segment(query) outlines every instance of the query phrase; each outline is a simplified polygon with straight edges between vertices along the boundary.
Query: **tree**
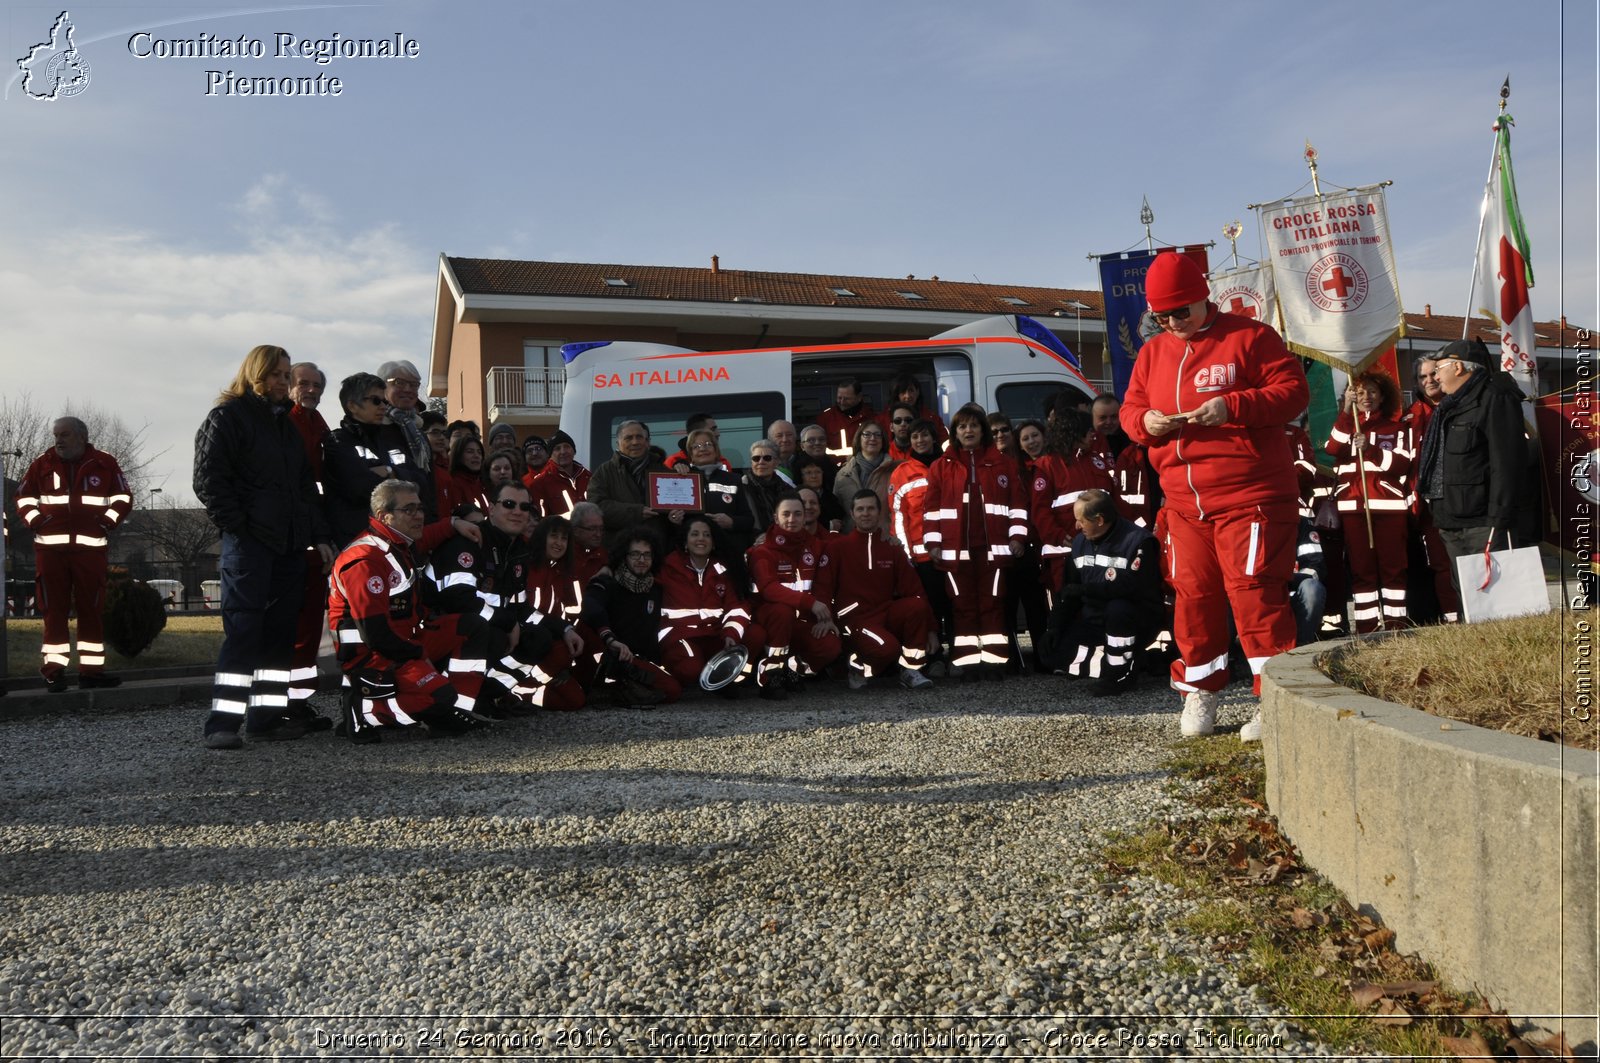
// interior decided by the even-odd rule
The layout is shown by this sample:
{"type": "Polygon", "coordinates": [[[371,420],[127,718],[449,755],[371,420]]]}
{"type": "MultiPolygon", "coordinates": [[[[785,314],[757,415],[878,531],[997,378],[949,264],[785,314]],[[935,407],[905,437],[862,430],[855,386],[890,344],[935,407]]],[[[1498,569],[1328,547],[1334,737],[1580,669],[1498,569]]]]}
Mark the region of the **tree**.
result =
{"type": "Polygon", "coordinates": [[[147,422],[133,429],[119,416],[92,403],[72,402],[58,412],[46,411],[38,405],[28,392],[14,397],[0,397],[0,458],[6,479],[20,480],[31,463],[53,444],[52,426],[58,416],[76,416],[88,425],[90,445],[113,456],[122,469],[137,504],[144,501],[152,464],[162,453],[146,454],[147,422]]]}
{"type": "Polygon", "coordinates": [[[180,578],[187,594],[200,588],[200,568],[210,562],[212,549],[220,542],[221,535],[201,508],[180,508],[175,501],[162,495],[155,504],[142,511],[136,509],[130,517],[127,534],[137,536],[165,555],[166,560],[180,566],[180,578]]]}

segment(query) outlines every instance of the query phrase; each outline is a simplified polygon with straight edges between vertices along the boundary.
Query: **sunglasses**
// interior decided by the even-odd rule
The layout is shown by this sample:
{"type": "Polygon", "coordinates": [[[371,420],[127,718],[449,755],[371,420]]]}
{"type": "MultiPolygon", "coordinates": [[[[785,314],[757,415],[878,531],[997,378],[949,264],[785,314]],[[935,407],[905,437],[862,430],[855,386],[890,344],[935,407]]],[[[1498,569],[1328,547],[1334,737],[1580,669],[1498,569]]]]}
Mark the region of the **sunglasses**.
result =
{"type": "Polygon", "coordinates": [[[374,406],[386,406],[390,405],[389,401],[384,397],[380,395],[370,395],[364,397],[363,401],[374,406]]]}
{"type": "Polygon", "coordinates": [[[891,418],[891,424],[913,424],[916,420],[913,418],[891,418]]]}
{"type": "Polygon", "coordinates": [[[535,507],[531,502],[520,502],[504,499],[499,499],[496,503],[507,510],[515,510],[519,509],[525,512],[533,512],[535,507]]]}
{"type": "Polygon", "coordinates": [[[775,458],[771,455],[764,455],[751,455],[750,460],[753,463],[765,463],[775,461],[775,458]]]}
{"type": "Polygon", "coordinates": [[[1167,311],[1152,311],[1152,317],[1158,322],[1166,320],[1182,322],[1189,319],[1191,315],[1191,308],[1186,306],[1167,311]]]}

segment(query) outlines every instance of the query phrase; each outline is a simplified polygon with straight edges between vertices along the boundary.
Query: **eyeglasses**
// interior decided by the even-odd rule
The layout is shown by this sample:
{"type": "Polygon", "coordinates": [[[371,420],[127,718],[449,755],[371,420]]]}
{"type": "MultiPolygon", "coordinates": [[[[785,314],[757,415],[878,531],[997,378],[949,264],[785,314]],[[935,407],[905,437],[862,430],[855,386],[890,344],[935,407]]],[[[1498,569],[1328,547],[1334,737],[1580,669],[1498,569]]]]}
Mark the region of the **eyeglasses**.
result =
{"type": "Polygon", "coordinates": [[[572,524],[573,530],[578,531],[591,532],[603,530],[603,523],[589,523],[585,524],[572,524]]]}
{"type": "Polygon", "coordinates": [[[1184,322],[1191,317],[1191,307],[1185,306],[1167,311],[1152,311],[1152,317],[1158,322],[1165,320],[1184,322]]]}
{"type": "Polygon", "coordinates": [[[713,449],[715,445],[713,441],[699,441],[692,444],[691,449],[695,450],[708,449],[713,449]]]}
{"type": "Polygon", "coordinates": [[[911,424],[915,423],[915,418],[905,417],[907,418],[891,418],[891,424],[911,424]]]}
{"type": "Polygon", "coordinates": [[[420,381],[407,379],[395,378],[388,378],[386,382],[389,385],[400,390],[414,390],[418,389],[420,385],[420,381]]]}
{"type": "Polygon", "coordinates": [[[881,432],[867,432],[863,431],[858,438],[864,439],[873,439],[882,440],[884,437],[881,432]]]}
{"type": "Polygon", "coordinates": [[[763,463],[772,462],[776,460],[774,456],[769,454],[752,454],[749,459],[753,463],[763,463]]]}
{"type": "Polygon", "coordinates": [[[626,555],[628,560],[651,560],[654,554],[650,551],[628,551],[626,555]]]}
{"type": "Polygon", "coordinates": [[[435,427],[427,429],[424,434],[429,437],[435,437],[444,438],[446,434],[444,427],[435,427]]]}
{"type": "Polygon", "coordinates": [[[997,435],[1004,434],[1012,434],[1014,430],[1010,427],[1002,426],[994,426],[991,430],[993,434],[997,435]]]}
{"type": "Polygon", "coordinates": [[[424,507],[418,503],[414,503],[403,506],[397,507],[393,512],[410,516],[416,516],[424,513],[424,507]]]}
{"type": "Polygon", "coordinates": [[[507,510],[515,510],[519,509],[525,512],[533,512],[535,507],[531,502],[519,502],[507,499],[499,499],[496,503],[507,510]]]}
{"type": "Polygon", "coordinates": [[[390,405],[389,401],[384,397],[380,395],[371,395],[364,397],[363,401],[374,406],[386,406],[390,405]]]}

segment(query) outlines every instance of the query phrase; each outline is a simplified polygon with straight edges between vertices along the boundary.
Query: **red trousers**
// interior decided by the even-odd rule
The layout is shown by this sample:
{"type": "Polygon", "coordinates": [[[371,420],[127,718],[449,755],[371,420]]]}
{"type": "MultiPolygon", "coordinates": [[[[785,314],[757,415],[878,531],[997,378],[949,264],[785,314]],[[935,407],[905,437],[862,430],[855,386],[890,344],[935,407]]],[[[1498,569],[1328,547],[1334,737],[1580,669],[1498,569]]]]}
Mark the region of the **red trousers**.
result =
{"type": "Polygon", "coordinates": [[[43,615],[42,663],[41,672],[47,679],[55,679],[65,671],[70,655],[69,617],[75,602],[77,611],[77,637],[80,675],[96,675],[104,670],[103,614],[107,581],[107,555],[104,549],[59,550],[55,549],[35,549],[38,592],[38,606],[43,615]]]}
{"type": "Polygon", "coordinates": [[[387,670],[355,669],[344,676],[344,685],[356,688],[356,728],[411,725],[418,722],[416,717],[438,703],[438,695],[452,686],[451,680],[425,659],[404,662],[387,670]]]}
{"type": "Polygon", "coordinates": [[[1370,633],[1382,627],[1393,629],[1407,626],[1408,512],[1402,511],[1375,511],[1371,513],[1371,540],[1363,512],[1340,512],[1350,567],[1352,612],[1356,633],[1370,633]]]}
{"type": "MultiPolygon", "coordinates": [[[[661,666],[684,687],[698,686],[700,674],[709,660],[725,648],[725,636],[720,632],[684,638],[666,637],[661,646],[661,666]]],[[[750,663],[745,667],[748,675],[767,643],[767,634],[758,624],[747,623],[743,638],[738,641],[750,652],[750,663]]]]}
{"type": "Polygon", "coordinates": [[[288,696],[292,702],[305,700],[315,694],[317,685],[317,655],[326,627],[325,619],[329,592],[329,577],[324,571],[320,554],[314,548],[307,551],[304,593],[297,621],[296,638],[290,671],[288,696]]]}
{"type": "Polygon", "coordinates": [[[1203,522],[1168,508],[1166,553],[1168,581],[1176,590],[1172,633],[1181,656],[1172,663],[1172,687],[1181,691],[1219,691],[1228,684],[1229,606],[1254,677],[1253,690],[1259,694],[1261,669],[1271,656],[1295,648],[1296,630],[1286,591],[1294,569],[1298,513],[1293,502],[1275,508],[1258,507],[1212,515],[1203,522]]]}
{"type": "Polygon", "coordinates": [[[954,636],[951,663],[957,666],[988,665],[1004,665],[1008,659],[1008,642],[1004,620],[1005,586],[1004,569],[987,562],[975,560],[957,560],[955,570],[946,572],[954,619],[954,636]]]}
{"type": "Polygon", "coordinates": [[[928,637],[933,621],[932,613],[925,600],[918,598],[902,598],[868,613],[855,609],[841,619],[844,635],[844,645],[852,651],[850,665],[869,678],[898,664],[902,668],[920,670],[926,662],[928,637]]]}
{"type": "Polygon", "coordinates": [[[755,621],[765,631],[767,648],[757,680],[765,684],[769,673],[783,668],[785,659],[792,654],[816,672],[821,673],[840,655],[842,649],[839,635],[833,632],[819,637],[811,634],[816,621],[809,613],[803,615],[789,605],[766,603],[756,606],[755,621]]]}

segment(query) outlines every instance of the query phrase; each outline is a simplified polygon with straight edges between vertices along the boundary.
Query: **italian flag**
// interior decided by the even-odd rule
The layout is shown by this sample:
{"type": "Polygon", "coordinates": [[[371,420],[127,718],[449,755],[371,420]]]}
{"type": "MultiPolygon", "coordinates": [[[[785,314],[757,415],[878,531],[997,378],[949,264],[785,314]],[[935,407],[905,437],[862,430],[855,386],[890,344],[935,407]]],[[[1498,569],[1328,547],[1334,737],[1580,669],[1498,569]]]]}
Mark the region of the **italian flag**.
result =
{"type": "Polygon", "coordinates": [[[1536,338],[1528,290],[1535,285],[1530,259],[1531,249],[1517,199],[1510,146],[1511,116],[1502,112],[1495,124],[1496,148],[1482,203],[1482,218],[1469,317],[1479,315],[1490,318],[1498,327],[1502,368],[1512,375],[1525,395],[1531,397],[1536,394],[1537,380],[1535,364],[1536,338]]]}

